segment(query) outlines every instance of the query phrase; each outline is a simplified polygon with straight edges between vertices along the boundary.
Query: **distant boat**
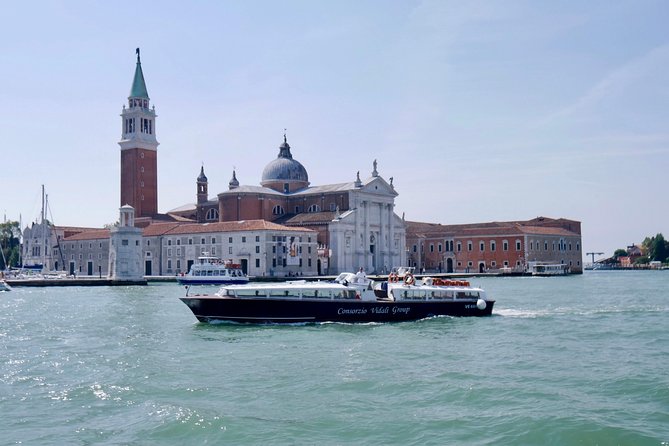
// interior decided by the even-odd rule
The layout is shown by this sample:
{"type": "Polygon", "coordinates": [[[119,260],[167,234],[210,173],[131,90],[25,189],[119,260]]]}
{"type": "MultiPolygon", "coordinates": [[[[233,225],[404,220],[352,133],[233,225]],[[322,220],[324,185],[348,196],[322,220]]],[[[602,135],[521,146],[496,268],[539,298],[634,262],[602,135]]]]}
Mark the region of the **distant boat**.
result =
{"type": "Polygon", "coordinates": [[[554,264],[538,262],[531,262],[530,267],[530,271],[533,276],[561,276],[570,274],[570,269],[568,265],[564,264],[554,264]]]}
{"type": "Polygon", "coordinates": [[[198,258],[198,262],[192,265],[190,271],[177,277],[177,281],[181,284],[190,285],[219,284],[219,285],[232,284],[246,284],[250,281],[248,277],[243,271],[240,264],[233,263],[231,260],[224,261],[217,257],[209,255],[209,253],[204,253],[198,258]]]}

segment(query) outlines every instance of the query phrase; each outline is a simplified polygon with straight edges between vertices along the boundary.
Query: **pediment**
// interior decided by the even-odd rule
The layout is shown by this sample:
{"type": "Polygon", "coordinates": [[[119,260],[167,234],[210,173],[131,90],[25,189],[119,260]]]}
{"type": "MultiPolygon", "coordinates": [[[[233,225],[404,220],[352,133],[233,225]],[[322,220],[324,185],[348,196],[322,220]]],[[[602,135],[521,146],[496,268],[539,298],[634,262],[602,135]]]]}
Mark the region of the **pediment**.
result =
{"type": "Polygon", "coordinates": [[[378,176],[376,177],[371,177],[363,186],[360,191],[367,193],[394,197],[399,194],[391,187],[389,183],[385,181],[382,177],[378,176]]]}

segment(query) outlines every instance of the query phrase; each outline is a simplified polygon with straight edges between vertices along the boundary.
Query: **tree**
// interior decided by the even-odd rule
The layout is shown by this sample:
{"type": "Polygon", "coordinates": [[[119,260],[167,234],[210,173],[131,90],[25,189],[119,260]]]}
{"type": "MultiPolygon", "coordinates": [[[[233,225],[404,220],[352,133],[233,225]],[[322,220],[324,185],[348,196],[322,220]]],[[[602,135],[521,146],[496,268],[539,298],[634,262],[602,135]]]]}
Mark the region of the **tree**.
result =
{"type": "Polygon", "coordinates": [[[666,262],[669,255],[669,242],[666,241],[661,233],[657,233],[655,237],[646,237],[643,242],[642,245],[644,249],[644,254],[648,256],[650,260],[655,261],[666,262]]]}
{"type": "Polygon", "coordinates": [[[20,229],[19,222],[15,221],[8,221],[4,223],[0,223],[0,247],[7,263],[6,266],[3,260],[3,256],[0,255],[0,270],[4,270],[11,266],[19,266],[20,252],[20,229]]]}
{"type": "Polygon", "coordinates": [[[613,257],[616,259],[620,258],[618,257],[623,257],[627,256],[627,251],[624,249],[618,249],[614,251],[613,257]]]}

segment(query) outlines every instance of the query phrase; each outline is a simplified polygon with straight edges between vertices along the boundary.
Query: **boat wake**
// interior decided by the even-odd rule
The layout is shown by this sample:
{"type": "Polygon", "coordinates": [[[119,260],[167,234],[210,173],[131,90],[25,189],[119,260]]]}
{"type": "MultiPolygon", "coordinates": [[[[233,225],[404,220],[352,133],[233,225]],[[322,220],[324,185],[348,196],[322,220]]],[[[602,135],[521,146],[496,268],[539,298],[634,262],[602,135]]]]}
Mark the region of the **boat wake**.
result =
{"type": "Polygon", "coordinates": [[[553,313],[549,311],[545,310],[534,310],[512,309],[496,309],[495,312],[496,315],[504,317],[527,318],[534,318],[552,315],[553,313]]]}

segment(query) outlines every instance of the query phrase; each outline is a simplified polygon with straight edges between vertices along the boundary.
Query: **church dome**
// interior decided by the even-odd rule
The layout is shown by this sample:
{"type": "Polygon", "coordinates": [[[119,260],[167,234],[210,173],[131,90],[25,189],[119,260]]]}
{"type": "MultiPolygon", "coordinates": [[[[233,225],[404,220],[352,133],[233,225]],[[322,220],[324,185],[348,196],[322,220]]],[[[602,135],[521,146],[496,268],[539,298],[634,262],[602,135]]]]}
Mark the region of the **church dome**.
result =
{"type": "Polygon", "coordinates": [[[284,141],[280,148],[280,152],[277,158],[269,163],[263,170],[261,184],[266,185],[276,182],[295,182],[306,183],[304,186],[308,185],[308,175],[306,170],[303,165],[292,157],[288,143],[284,134],[284,141]]]}

